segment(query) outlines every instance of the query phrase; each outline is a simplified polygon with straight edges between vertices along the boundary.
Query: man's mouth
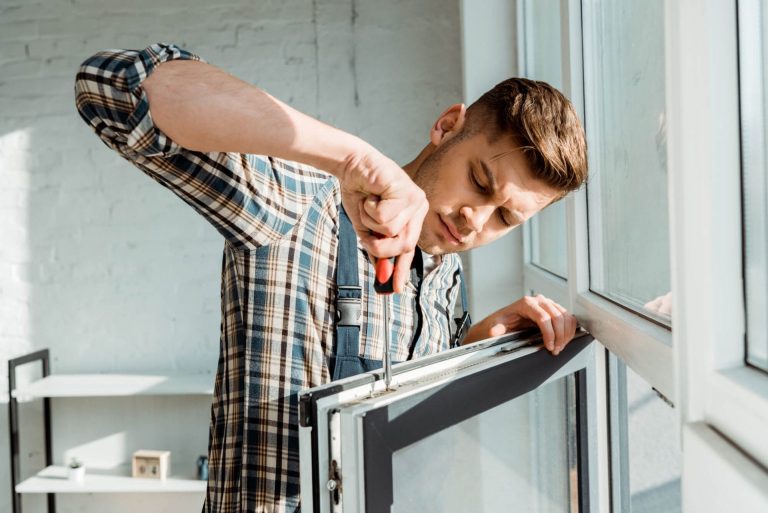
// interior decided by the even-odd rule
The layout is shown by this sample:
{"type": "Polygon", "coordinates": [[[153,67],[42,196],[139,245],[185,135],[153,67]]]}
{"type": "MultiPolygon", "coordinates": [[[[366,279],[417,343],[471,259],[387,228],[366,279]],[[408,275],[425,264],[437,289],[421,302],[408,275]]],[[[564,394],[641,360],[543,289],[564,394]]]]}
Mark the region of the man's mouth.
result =
{"type": "Polygon", "coordinates": [[[464,245],[463,239],[454,226],[444,219],[439,213],[438,216],[441,222],[444,234],[444,238],[450,243],[454,245],[464,245]]]}

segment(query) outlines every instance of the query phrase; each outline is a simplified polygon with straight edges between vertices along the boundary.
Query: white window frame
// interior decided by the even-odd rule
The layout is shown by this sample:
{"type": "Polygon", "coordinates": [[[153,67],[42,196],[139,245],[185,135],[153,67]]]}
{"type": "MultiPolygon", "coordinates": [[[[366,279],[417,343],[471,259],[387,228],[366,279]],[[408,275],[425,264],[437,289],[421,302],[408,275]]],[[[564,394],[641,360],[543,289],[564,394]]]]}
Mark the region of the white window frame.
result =
{"type": "Polygon", "coordinates": [[[768,377],[745,364],[745,317],[742,254],[740,113],[739,109],[737,0],[682,0],[667,3],[667,86],[670,177],[673,303],[674,344],[684,448],[683,499],[686,511],[716,512],[726,503],[731,511],[765,511],[768,507],[768,444],[764,435],[768,420],[768,377]],[[728,478],[715,479],[722,474],[728,478]]]}
{"type": "MultiPolygon", "coordinates": [[[[768,506],[768,444],[764,433],[768,420],[768,375],[746,365],[743,264],[740,125],[736,9],[739,1],[744,5],[753,0],[681,0],[665,2],[666,92],[668,134],[670,233],[674,328],[670,331],[590,291],[586,196],[584,189],[567,197],[568,280],[563,280],[531,263],[530,233],[524,233],[524,288],[548,295],[576,314],[594,337],[676,405],[682,423],[683,455],[683,511],[702,513],[732,511],[765,511],[768,506]]],[[[583,118],[585,101],[583,83],[581,0],[563,0],[564,90],[583,118]]],[[[521,45],[520,61],[524,72],[525,46],[521,45]]],[[[524,26],[520,28],[521,39],[525,37],[524,26]]]]}
{"type": "MultiPolygon", "coordinates": [[[[554,300],[564,306],[569,304],[567,285],[567,279],[562,277],[547,269],[534,263],[534,255],[539,243],[538,236],[533,228],[535,219],[532,219],[521,227],[522,231],[524,263],[526,274],[525,287],[527,292],[536,291],[554,300]]],[[[517,0],[516,4],[517,12],[517,48],[518,76],[529,78],[539,79],[530,75],[535,56],[529,41],[532,18],[527,5],[534,0],[517,0]]],[[[565,56],[568,48],[567,42],[563,40],[561,46],[562,55],[565,56]]],[[[561,5],[561,12],[565,11],[565,1],[559,0],[561,5]]],[[[561,33],[563,33],[563,28],[561,24],[561,33]]]]}
{"type": "MultiPolygon", "coordinates": [[[[675,398],[673,371],[672,338],[670,330],[648,320],[639,314],[619,306],[590,290],[589,247],[587,216],[587,191],[584,187],[568,198],[568,223],[570,264],[569,273],[569,291],[574,312],[591,333],[638,374],[673,402],[675,398]]],[[[594,101],[584,91],[584,75],[591,63],[582,59],[582,40],[586,48],[592,35],[581,29],[582,18],[590,14],[582,12],[582,1],[570,0],[568,4],[570,52],[570,60],[566,83],[566,94],[572,99],[583,120],[587,105],[594,101]]],[[[599,146],[600,142],[592,139],[590,144],[599,146]]],[[[586,118],[587,131],[590,120],[586,118]]],[[[590,2],[584,2],[587,10],[590,2]]]]}
{"type": "MultiPolygon", "coordinates": [[[[672,336],[670,330],[649,321],[640,315],[621,307],[590,290],[586,190],[582,189],[566,197],[568,245],[568,280],[563,279],[531,263],[532,253],[530,227],[524,226],[524,287],[527,292],[535,291],[553,299],[575,313],[579,320],[605,347],[618,356],[657,390],[674,402],[676,396],[673,367],[672,336]]],[[[592,99],[584,97],[583,76],[582,37],[591,37],[582,31],[582,5],[580,0],[563,0],[561,8],[563,37],[563,91],[572,101],[582,119],[584,119],[585,103],[592,99]]],[[[529,53],[526,42],[525,12],[518,15],[521,46],[518,55],[523,75],[526,70],[525,63],[529,53]]],[[[524,0],[518,4],[524,10],[524,0]]],[[[590,144],[600,144],[591,139],[590,144]]]]}
{"type": "MultiPolygon", "coordinates": [[[[532,330],[505,335],[397,365],[393,369],[391,389],[386,392],[382,373],[378,371],[358,375],[300,392],[300,420],[302,495],[303,509],[325,513],[340,511],[391,511],[393,485],[391,461],[393,451],[416,442],[449,426],[484,413],[511,400],[538,391],[540,386],[571,376],[575,379],[567,382],[568,395],[576,396],[576,388],[593,386],[589,383],[596,347],[591,336],[583,332],[567,349],[566,360],[553,359],[541,344],[541,335],[532,330]],[[363,424],[375,423],[366,442],[363,424]],[[330,489],[324,485],[333,481],[330,489]]],[[[561,478],[569,481],[568,511],[594,513],[590,466],[594,438],[590,432],[591,394],[585,393],[577,403],[566,399],[570,411],[565,412],[569,444],[566,448],[569,469],[561,478]]],[[[524,468],[535,478],[548,479],[534,461],[532,468],[524,468]]],[[[531,403],[530,431],[536,432],[537,407],[531,403]]],[[[531,450],[538,451],[540,446],[534,439],[525,442],[531,450]]]]}
{"type": "MultiPolygon", "coordinates": [[[[568,241],[568,279],[563,279],[532,263],[532,239],[529,226],[524,226],[524,260],[523,281],[526,292],[538,292],[550,297],[573,312],[598,341],[630,367],[654,388],[672,401],[676,400],[671,330],[654,323],[638,313],[622,307],[590,290],[589,250],[586,189],[581,189],[565,198],[568,241]]],[[[616,512],[629,497],[620,497],[627,492],[616,487],[622,482],[617,469],[612,469],[618,460],[612,451],[621,450],[615,429],[609,430],[609,423],[623,420],[617,418],[608,397],[607,355],[606,351],[595,351],[596,368],[600,370],[595,380],[597,385],[592,389],[597,418],[595,450],[598,454],[594,480],[597,485],[594,492],[598,512],[616,512]]],[[[563,88],[583,121],[586,101],[584,83],[583,37],[590,37],[582,31],[582,0],[562,0],[561,11],[563,70],[563,88]]],[[[527,42],[525,24],[518,22],[521,43],[518,55],[521,74],[526,73],[526,60],[530,54],[527,42]]],[[[525,20],[525,12],[519,13],[518,20],[525,20]]],[[[525,0],[518,3],[524,9],[525,0]]],[[[589,144],[600,144],[592,139],[589,144]]]]}
{"type": "Polygon", "coordinates": [[[761,32],[766,12],[760,8],[761,2],[753,0],[740,0],[738,4],[739,30],[739,58],[741,126],[743,212],[744,232],[750,235],[743,241],[744,253],[745,304],[748,354],[752,354],[752,346],[759,347],[759,361],[756,366],[768,371],[768,316],[768,270],[765,265],[768,260],[768,218],[766,206],[766,156],[765,147],[766,135],[765,60],[764,36],[761,32]]]}
{"type": "MultiPolygon", "coordinates": [[[[529,294],[533,292],[543,294],[568,309],[572,311],[567,280],[533,263],[533,230],[531,222],[522,225],[523,254],[524,258],[523,280],[525,292],[529,294]]],[[[530,17],[526,7],[527,3],[534,0],[517,0],[517,19],[518,41],[517,45],[518,75],[528,77],[531,69],[534,56],[530,50],[529,37],[530,17]]],[[[562,54],[564,58],[568,55],[568,43],[564,36],[562,42],[562,54]]],[[[567,0],[561,0],[561,13],[564,17],[567,0]]],[[[567,247],[568,261],[570,261],[570,248],[567,247]]],[[[564,83],[566,77],[564,72],[564,83]]]]}
{"type": "MultiPolygon", "coordinates": [[[[566,204],[568,279],[563,279],[532,262],[531,227],[527,224],[523,226],[523,285],[526,293],[541,293],[578,315],[579,321],[594,335],[595,339],[625,359],[633,362],[633,369],[661,390],[672,395],[670,332],[636,315],[632,314],[589,291],[589,262],[586,217],[586,190],[581,190],[564,198],[566,204]],[[661,351],[669,363],[666,374],[656,358],[646,358],[661,351]]],[[[590,385],[592,410],[591,438],[594,449],[590,492],[593,510],[602,513],[611,513],[611,454],[610,450],[607,360],[605,351],[595,351],[594,378],[590,385]]],[[[584,100],[582,48],[581,0],[561,0],[561,17],[563,69],[563,92],[573,103],[581,119],[584,119],[584,100]]],[[[527,61],[530,57],[525,8],[526,0],[518,0],[518,41],[519,75],[526,76],[527,61]]]]}

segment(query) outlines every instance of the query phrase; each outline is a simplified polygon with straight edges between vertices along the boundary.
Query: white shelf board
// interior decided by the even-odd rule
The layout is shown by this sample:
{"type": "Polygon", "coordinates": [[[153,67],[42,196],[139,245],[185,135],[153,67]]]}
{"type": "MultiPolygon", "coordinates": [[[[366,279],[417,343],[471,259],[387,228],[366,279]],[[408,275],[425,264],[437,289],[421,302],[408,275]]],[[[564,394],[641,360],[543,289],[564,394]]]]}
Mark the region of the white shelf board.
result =
{"type": "Polygon", "coordinates": [[[212,395],[215,377],[210,374],[166,375],[106,374],[56,374],[34,381],[12,391],[12,396],[20,400],[50,397],[109,397],[143,395],[212,395]]]}
{"type": "Polygon", "coordinates": [[[80,483],[67,479],[67,468],[63,466],[48,466],[36,475],[23,481],[16,486],[16,492],[24,494],[49,493],[204,493],[206,488],[206,482],[188,477],[176,476],[161,480],[130,477],[130,466],[120,466],[109,470],[87,468],[84,480],[80,483]]]}

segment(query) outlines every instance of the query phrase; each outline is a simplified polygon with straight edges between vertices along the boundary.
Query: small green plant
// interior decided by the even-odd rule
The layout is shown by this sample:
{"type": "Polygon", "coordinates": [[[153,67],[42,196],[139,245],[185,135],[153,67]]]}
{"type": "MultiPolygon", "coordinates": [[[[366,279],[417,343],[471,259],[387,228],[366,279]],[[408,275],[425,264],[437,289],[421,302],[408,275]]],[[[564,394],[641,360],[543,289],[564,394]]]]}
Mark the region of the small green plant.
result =
{"type": "Polygon", "coordinates": [[[77,459],[76,458],[72,458],[69,464],[69,468],[75,469],[79,468],[83,466],[83,463],[77,459]]]}

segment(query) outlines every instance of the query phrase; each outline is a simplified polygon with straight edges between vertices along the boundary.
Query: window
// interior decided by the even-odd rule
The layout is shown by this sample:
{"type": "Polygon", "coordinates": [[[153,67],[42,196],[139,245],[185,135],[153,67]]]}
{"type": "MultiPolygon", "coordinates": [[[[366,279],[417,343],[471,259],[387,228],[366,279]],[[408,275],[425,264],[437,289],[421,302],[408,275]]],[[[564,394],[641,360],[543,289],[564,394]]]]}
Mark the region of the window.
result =
{"type": "Polygon", "coordinates": [[[590,1],[584,17],[584,77],[587,139],[590,145],[590,180],[587,186],[590,270],[590,289],[624,306],[667,324],[672,322],[668,305],[664,300],[670,291],[669,239],[667,197],[664,53],[664,4],[663,0],[635,1],[590,1]]]}
{"type": "Polygon", "coordinates": [[[366,513],[418,511],[448,513],[507,511],[511,504],[520,510],[544,513],[587,513],[589,489],[585,462],[589,459],[586,401],[575,402],[577,383],[584,383],[594,348],[591,337],[583,333],[556,359],[541,347],[540,334],[520,333],[397,365],[394,369],[392,388],[383,390],[381,375],[364,374],[309,390],[300,396],[302,464],[302,505],[308,512],[366,513]]]}
{"type": "Polygon", "coordinates": [[[568,445],[566,410],[557,407],[565,403],[565,392],[571,376],[541,386],[536,390],[437,432],[412,444],[396,450],[391,456],[393,481],[393,513],[411,513],[415,511],[465,512],[506,511],[511,503],[521,511],[567,513],[571,511],[569,483],[569,461],[567,451],[561,450],[568,445]]]}
{"type": "MultiPolygon", "coordinates": [[[[561,0],[528,0],[522,3],[521,15],[523,19],[520,59],[522,63],[522,74],[528,78],[545,81],[562,90],[562,55],[561,0]]],[[[564,279],[567,277],[567,241],[565,207],[564,202],[560,201],[548,207],[531,219],[528,231],[528,243],[531,263],[564,279]]]]}
{"type": "Polygon", "coordinates": [[[768,37],[768,8],[760,2],[743,1],[741,6],[743,15],[740,20],[740,64],[743,197],[744,248],[745,252],[745,285],[747,316],[747,349],[746,360],[750,364],[768,372],[768,282],[768,181],[766,177],[766,166],[768,154],[768,110],[768,37]]]}
{"type": "Polygon", "coordinates": [[[614,356],[609,356],[609,386],[611,398],[611,415],[612,511],[618,513],[678,513],[682,512],[681,495],[681,455],[675,410],[658,395],[649,384],[614,356]]]}
{"type": "Polygon", "coordinates": [[[565,210],[565,203],[560,201],[547,208],[531,219],[530,234],[531,262],[563,279],[567,279],[567,240],[565,210]]]}
{"type": "Polygon", "coordinates": [[[727,511],[759,512],[768,510],[768,446],[765,442],[765,420],[768,416],[768,378],[755,357],[766,326],[753,325],[756,299],[760,294],[760,265],[765,270],[766,260],[760,256],[759,240],[765,236],[756,217],[764,194],[752,180],[764,173],[762,152],[764,123],[763,3],[758,0],[719,1],[711,0],[667,2],[668,126],[672,223],[673,287],[675,295],[675,345],[683,445],[683,501],[688,510],[704,513],[727,511]]]}
{"type": "Polygon", "coordinates": [[[585,125],[590,154],[590,180],[586,188],[561,201],[562,220],[542,215],[529,227],[528,260],[524,275],[526,289],[552,296],[568,307],[609,351],[596,351],[596,368],[606,368],[606,373],[597,372],[589,394],[596,407],[598,450],[609,454],[595,468],[595,492],[591,507],[601,512],[681,511],[680,470],[682,464],[677,427],[679,412],[670,402],[675,395],[671,329],[671,287],[667,171],[665,52],[665,4],[660,0],[650,2],[565,0],[543,4],[525,2],[522,57],[528,77],[562,81],[560,85],[575,105],[585,125]],[[559,241],[566,241],[568,258],[559,264],[553,259],[559,241]],[[546,33],[553,27],[560,27],[559,37],[546,33]],[[557,76],[546,68],[561,70],[557,76]]]}
{"type": "MultiPolygon", "coordinates": [[[[704,0],[650,1],[562,0],[558,8],[548,3],[550,21],[559,13],[563,89],[575,104],[585,124],[590,151],[590,181],[586,189],[565,199],[568,238],[567,293],[562,294],[564,282],[552,275],[555,265],[546,259],[554,247],[543,226],[531,225],[524,286],[559,298],[609,351],[608,365],[598,365],[591,395],[599,417],[596,443],[600,454],[595,482],[599,491],[593,504],[601,512],[681,511],[681,504],[698,513],[761,512],[768,508],[768,446],[765,442],[765,421],[768,417],[768,163],[768,8],[759,0],[704,0]],[[678,485],[682,474],[687,486],[678,485]]],[[[535,39],[549,28],[532,2],[524,2],[522,60],[526,74],[541,73],[536,58],[549,48],[535,39]]]]}

